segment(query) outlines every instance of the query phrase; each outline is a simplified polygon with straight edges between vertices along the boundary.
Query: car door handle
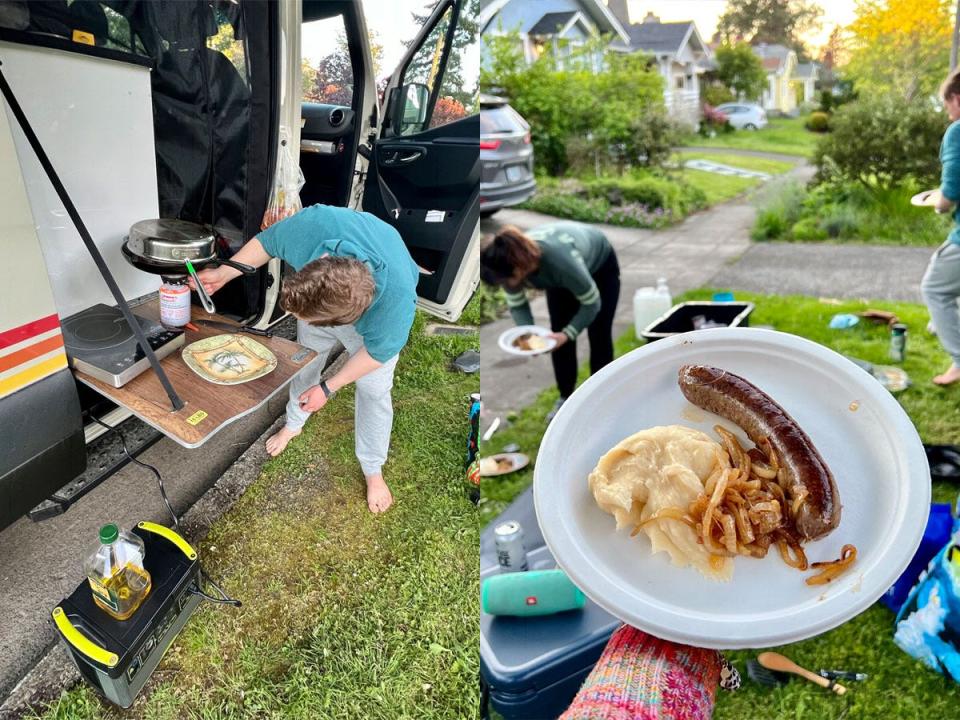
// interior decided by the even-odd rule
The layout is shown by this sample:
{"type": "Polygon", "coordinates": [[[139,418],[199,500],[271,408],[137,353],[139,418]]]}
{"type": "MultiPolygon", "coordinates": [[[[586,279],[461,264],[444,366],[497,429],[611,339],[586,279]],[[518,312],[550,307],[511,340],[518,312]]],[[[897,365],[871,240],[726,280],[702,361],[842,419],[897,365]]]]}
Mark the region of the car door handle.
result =
{"type": "Polygon", "coordinates": [[[395,166],[409,164],[427,155],[427,149],[421,146],[392,145],[380,147],[381,166],[395,166]]]}

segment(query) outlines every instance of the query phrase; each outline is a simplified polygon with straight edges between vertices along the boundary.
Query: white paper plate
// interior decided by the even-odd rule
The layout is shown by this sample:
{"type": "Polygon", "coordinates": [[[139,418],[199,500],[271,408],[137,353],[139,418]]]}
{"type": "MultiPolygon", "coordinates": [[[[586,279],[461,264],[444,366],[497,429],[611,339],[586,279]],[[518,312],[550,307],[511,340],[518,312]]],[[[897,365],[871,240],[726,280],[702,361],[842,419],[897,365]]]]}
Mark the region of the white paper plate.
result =
{"type": "Polygon", "coordinates": [[[940,196],[939,188],[931,190],[923,191],[912,196],[910,201],[913,206],[936,206],[940,196]]]}
{"type": "Polygon", "coordinates": [[[563,406],[549,426],[539,450],[534,479],[534,497],[539,524],[555,560],[592,600],[620,619],[661,638],[711,648],[760,648],[798,641],[828,631],[865,610],[887,590],[907,566],[922,538],[930,503],[930,477],[924,450],[911,421],[894,398],[870,375],[832,350],[795,336],[761,329],[729,328],[691,332],[657,341],[622,357],[590,378],[563,406]],[[784,564],[776,551],[761,560],[736,557],[734,577],[728,584],[707,579],[694,569],[673,567],[665,553],[652,554],[645,534],[630,539],[628,529],[616,531],[614,518],[597,507],[586,481],[599,458],[622,439],[644,428],[679,423],[716,435],[711,428],[721,420],[686,402],[677,385],[677,372],[684,363],[712,364],[743,376],[771,395],[807,432],[835,475],[842,505],[841,525],[824,539],[804,545],[810,561],[837,559],[843,544],[855,544],[859,556],[852,569],[827,586],[807,586],[804,574],[784,564]]]}
{"type": "Polygon", "coordinates": [[[529,463],[529,456],[523,453],[516,452],[512,453],[499,453],[488,457],[494,460],[510,460],[511,466],[507,469],[488,472],[484,472],[484,465],[483,460],[487,458],[481,459],[481,477],[494,477],[516,472],[526,467],[529,463]]]}
{"type": "Polygon", "coordinates": [[[521,356],[534,356],[550,352],[556,345],[556,341],[552,338],[546,340],[547,345],[544,349],[525,351],[514,346],[513,342],[522,335],[529,333],[535,334],[545,338],[552,333],[549,329],[534,325],[522,325],[513,327],[501,333],[498,342],[499,347],[504,351],[510,354],[521,356]]]}

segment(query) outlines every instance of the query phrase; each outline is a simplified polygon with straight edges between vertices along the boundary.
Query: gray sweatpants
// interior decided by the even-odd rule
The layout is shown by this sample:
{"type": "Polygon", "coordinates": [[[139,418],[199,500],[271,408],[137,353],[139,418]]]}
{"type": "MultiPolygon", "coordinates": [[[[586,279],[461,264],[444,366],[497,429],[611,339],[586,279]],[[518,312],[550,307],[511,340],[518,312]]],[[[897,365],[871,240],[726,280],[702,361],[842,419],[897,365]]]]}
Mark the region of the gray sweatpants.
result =
{"type": "Polygon", "coordinates": [[[931,259],[921,284],[921,290],[938,337],[945,351],[950,355],[955,366],[960,367],[960,312],[957,301],[960,296],[960,245],[948,240],[938,248],[931,259]]]}
{"type": "MultiPolygon", "coordinates": [[[[356,381],[355,400],[355,453],[365,476],[379,474],[387,458],[392,427],[393,413],[391,393],[394,370],[399,357],[395,356],[379,368],[356,381]]],[[[295,377],[290,386],[289,399],[286,410],[286,427],[299,431],[311,415],[299,407],[299,396],[312,386],[319,384],[321,373],[330,352],[338,343],[343,345],[349,355],[354,355],[363,345],[363,340],[352,325],[320,328],[298,320],[298,343],[319,352],[319,359],[307,370],[295,377]]]]}

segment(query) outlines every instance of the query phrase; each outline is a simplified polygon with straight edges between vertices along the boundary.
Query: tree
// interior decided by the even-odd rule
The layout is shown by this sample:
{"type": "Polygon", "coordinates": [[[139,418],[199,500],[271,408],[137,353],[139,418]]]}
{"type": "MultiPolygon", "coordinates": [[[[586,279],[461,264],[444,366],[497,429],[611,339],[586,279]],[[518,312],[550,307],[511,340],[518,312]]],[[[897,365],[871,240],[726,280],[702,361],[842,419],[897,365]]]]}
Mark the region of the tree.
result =
{"type": "Polygon", "coordinates": [[[854,78],[859,91],[875,95],[890,92],[899,93],[907,100],[934,95],[949,69],[953,17],[951,0],[864,0],[857,5],[857,17],[849,27],[851,55],[845,71],[854,78]]]}
{"type": "Polygon", "coordinates": [[[716,75],[719,81],[733,92],[739,99],[756,99],[760,97],[767,82],[767,76],[761,60],[747,43],[739,42],[734,45],[727,43],[720,46],[716,51],[715,56],[718,67],[716,75]]]}
{"type": "MultiPolygon", "coordinates": [[[[473,75],[465,77],[464,59],[467,52],[477,43],[479,31],[479,0],[466,0],[461,7],[459,19],[454,34],[438,97],[450,97],[471,112],[478,110],[478,87],[473,75]]],[[[412,59],[406,73],[405,82],[415,81],[424,83],[432,89],[442,52],[452,12],[448,11],[435,28],[424,44],[412,59]]],[[[428,0],[424,6],[424,11],[411,13],[417,27],[423,27],[441,0],[428,0]]],[[[412,43],[412,38],[403,44],[409,48],[412,43]]]]}
{"type": "MultiPolygon", "coordinates": [[[[307,60],[303,60],[301,65],[303,92],[303,100],[313,102],[349,106],[352,101],[354,78],[350,59],[348,42],[345,34],[342,30],[338,35],[335,49],[319,61],[316,67],[311,66],[307,60]]],[[[376,34],[371,30],[368,35],[375,76],[379,74],[383,53],[383,47],[376,34]]]]}
{"type": "Polygon", "coordinates": [[[668,158],[674,136],[664,108],[662,78],[648,56],[641,53],[626,54],[607,51],[609,38],[597,38],[571,50],[571,54],[563,58],[563,68],[559,67],[553,53],[544,53],[529,66],[524,60],[522,41],[517,33],[484,36],[486,57],[481,69],[481,85],[486,92],[492,91],[509,99],[511,106],[530,123],[535,161],[540,168],[554,175],[560,175],[568,168],[574,148],[583,148],[594,158],[611,158],[621,170],[627,165],[660,165],[668,158]],[[595,74],[590,68],[597,57],[603,57],[605,72],[595,74]]]}
{"type": "Polygon", "coordinates": [[[729,0],[725,11],[718,21],[718,32],[729,42],[741,40],[752,43],[782,44],[795,50],[800,55],[805,55],[805,48],[801,38],[804,33],[819,26],[819,19],[823,12],[822,8],[811,0],[729,0]]]}

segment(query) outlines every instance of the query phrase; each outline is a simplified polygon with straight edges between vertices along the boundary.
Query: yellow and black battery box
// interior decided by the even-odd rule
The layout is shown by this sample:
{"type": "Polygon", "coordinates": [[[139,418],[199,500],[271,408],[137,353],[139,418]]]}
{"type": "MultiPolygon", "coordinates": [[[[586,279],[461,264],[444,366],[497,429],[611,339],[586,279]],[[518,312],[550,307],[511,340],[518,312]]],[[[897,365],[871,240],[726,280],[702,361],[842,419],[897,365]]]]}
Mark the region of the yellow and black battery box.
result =
{"type": "Polygon", "coordinates": [[[200,603],[202,597],[196,593],[200,586],[198,557],[196,551],[180,535],[166,527],[148,522],[142,522],[133,530],[145,543],[144,566],[153,579],[151,592],[132,616],[124,621],[115,620],[95,604],[89,584],[86,579],[52,611],[55,626],[82,676],[108,700],[124,708],[130,707],[165,652],[200,603]]]}

